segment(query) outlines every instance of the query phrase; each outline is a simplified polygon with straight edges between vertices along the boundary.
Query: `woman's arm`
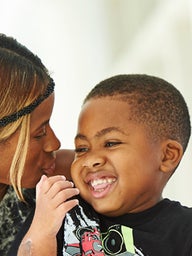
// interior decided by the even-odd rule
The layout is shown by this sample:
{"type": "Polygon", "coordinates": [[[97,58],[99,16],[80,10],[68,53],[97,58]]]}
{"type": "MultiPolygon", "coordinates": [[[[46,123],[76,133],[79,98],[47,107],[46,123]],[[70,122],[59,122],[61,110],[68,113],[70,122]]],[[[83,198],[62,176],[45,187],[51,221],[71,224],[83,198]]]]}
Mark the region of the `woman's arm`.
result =
{"type": "Polygon", "coordinates": [[[56,152],[56,170],[54,175],[63,175],[68,179],[66,180],[71,180],[71,173],[70,175],[71,163],[73,162],[75,154],[74,150],[68,149],[61,149],[57,151],[56,152]]]}

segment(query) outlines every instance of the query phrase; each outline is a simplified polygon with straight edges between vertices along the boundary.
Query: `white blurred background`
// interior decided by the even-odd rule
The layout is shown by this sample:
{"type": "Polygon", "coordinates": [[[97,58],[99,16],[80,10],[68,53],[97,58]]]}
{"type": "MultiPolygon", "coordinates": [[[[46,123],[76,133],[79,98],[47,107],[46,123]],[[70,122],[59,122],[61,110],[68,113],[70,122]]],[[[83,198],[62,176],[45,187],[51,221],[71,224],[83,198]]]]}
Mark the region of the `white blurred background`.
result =
{"type": "MultiPolygon", "coordinates": [[[[61,141],[63,148],[73,148],[73,138],[75,134],[77,119],[83,99],[92,87],[102,80],[110,76],[122,73],[144,73],[161,77],[173,84],[182,92],[188,104],[192,117],[192,0],[187,0],[0,0],[0,32],[12,36],[25,45],[39,56],[51,72],[56,84],[56,100],[52,120],[52,125],[61,141]]],[[[164,196],[177,200],[186,205],[192,206],[192,162],[191,158],[192,150],[191,140],[182,162],[165,189],[164,196]]]]}

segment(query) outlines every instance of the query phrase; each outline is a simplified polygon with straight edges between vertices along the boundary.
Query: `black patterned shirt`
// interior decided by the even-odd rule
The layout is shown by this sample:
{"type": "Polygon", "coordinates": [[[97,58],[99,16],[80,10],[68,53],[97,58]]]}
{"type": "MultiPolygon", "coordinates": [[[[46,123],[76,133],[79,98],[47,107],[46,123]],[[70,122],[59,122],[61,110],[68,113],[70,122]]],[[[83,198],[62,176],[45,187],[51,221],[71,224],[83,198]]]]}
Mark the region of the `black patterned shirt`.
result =
{"type": "Polygon", "coordinates": [[[22,225],[28,216],[31,210],[35,203],[35,189],[27,189],[23,190],[24,197],[27,203],[22,202],[18,199],[16,194],[14,191],[13,187],[9,186],[6,193],[4,197],[0,203],[0,255],[5,256],[6,256],[16,236],[22,225]]]}

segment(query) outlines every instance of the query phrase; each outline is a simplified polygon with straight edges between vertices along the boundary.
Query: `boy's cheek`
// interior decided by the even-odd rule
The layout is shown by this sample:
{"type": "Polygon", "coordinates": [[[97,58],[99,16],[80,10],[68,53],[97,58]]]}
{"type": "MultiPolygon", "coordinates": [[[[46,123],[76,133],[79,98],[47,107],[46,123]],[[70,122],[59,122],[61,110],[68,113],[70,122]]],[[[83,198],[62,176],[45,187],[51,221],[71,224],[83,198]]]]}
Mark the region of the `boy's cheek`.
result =
{"type": "Polygon", "coordinates": [[[79,175],[78,168],[76,168],[76,167],[72,165],[71,168],[71,176],[74,183],[76,183],[76,179],[77,180],[79,175]]]}

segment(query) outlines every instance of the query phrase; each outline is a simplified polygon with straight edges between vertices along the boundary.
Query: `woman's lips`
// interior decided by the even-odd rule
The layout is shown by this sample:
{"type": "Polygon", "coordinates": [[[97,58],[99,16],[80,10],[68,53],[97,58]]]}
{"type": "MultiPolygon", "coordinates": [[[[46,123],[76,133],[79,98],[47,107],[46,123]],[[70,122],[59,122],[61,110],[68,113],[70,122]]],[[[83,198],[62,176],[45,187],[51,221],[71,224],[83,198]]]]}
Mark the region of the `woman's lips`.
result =
{"type": "Polygon", "coordinates": [[[54,163],[51,164],[48,168],[44,168],[42,169],[45,174],[49,176],[52,176],[54,174],[55,170],[55,160],[54,163]]]}

